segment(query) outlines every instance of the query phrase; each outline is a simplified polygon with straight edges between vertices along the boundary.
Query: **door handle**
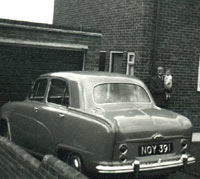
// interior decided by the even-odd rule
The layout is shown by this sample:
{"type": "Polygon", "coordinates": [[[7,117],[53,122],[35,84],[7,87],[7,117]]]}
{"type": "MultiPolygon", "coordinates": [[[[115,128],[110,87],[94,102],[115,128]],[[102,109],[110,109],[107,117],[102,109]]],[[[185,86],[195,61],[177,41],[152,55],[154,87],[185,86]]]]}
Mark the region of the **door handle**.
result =
{"type": "Polygon", "coordinates": [[[60,118],[64,118],[66,116],[64,114],[60,113],[59,116],[60,118]]]}
{"type": "Polygon", "coordinates": [[[37,112],[38,112],[39,107],[38,109],[38,107],[34,107],[34,111],[37,112]]]}

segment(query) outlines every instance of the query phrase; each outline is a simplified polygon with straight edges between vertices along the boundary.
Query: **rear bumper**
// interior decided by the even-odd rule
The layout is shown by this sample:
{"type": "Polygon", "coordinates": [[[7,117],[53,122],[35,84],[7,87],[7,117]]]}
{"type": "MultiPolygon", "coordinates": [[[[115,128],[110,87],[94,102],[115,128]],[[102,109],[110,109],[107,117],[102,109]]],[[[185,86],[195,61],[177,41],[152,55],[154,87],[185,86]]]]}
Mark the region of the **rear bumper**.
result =
{"type": "Polygon", "coordinates": [[[178,167],[186,166],[190,164],[195,163],[195,158],[184,154],[185,155],[181,155],[181,157],[176,160],[165,161],[159,160],[157,162],[151,163],[143,163],[138,160],[135,160],[132,164],[120,166],[106,166],[100,165],[96,166],[97,171],[100,173],[108,173],[112,174],[117,173],[125,173],[136,172],[134,173],[149,171],[157,170],[168,169],[178,167]]]}

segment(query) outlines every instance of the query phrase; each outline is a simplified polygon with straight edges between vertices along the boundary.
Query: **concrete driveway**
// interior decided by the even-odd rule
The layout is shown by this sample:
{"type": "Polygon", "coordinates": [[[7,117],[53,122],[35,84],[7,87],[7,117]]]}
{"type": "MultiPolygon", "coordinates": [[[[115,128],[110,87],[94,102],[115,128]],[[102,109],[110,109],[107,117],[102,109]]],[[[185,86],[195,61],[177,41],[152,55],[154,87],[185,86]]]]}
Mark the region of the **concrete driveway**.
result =
{"type": "Polygon", "coordinates": [[[193,132],[192,143],[191,149],[191,153],[196,159],[196,163],[189,167],[187,171],[189,173],[193,174],[194,176],[198,176],[199,179],[200,177],[200,133],[196,133],[198,132],[194,133],[193,132]]]}

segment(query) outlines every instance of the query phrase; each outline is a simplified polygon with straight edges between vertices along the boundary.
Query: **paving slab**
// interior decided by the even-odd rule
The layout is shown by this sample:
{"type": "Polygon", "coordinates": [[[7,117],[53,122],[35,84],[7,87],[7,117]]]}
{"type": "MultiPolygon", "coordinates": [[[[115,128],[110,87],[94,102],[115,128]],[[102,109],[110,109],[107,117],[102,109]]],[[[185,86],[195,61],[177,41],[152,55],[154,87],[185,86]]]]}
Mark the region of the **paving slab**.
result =
{"type": "Polygon", "coordinates": [[[191,153],[196,159],[196,163],[191,165],[191,166],[188,167],[187,172],[193,174],[194,176],[198,176],[200,179],[200,132],[195,132],[194,134],[193,132],[192,141],[191,149],[191,153]]]}

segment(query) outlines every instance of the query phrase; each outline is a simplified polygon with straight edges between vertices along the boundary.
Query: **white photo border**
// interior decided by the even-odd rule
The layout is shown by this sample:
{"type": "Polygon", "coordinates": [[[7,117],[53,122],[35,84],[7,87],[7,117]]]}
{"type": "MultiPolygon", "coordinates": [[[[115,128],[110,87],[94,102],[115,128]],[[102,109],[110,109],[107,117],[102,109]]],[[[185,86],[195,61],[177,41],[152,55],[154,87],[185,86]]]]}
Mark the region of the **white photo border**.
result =
{"type": "Polygon", "coordinates": [[[198,72],[198,76],[197,87],[197,91],[199,91],[200,93],[200,57],[199,55],[199,59],[198,72]]]}

